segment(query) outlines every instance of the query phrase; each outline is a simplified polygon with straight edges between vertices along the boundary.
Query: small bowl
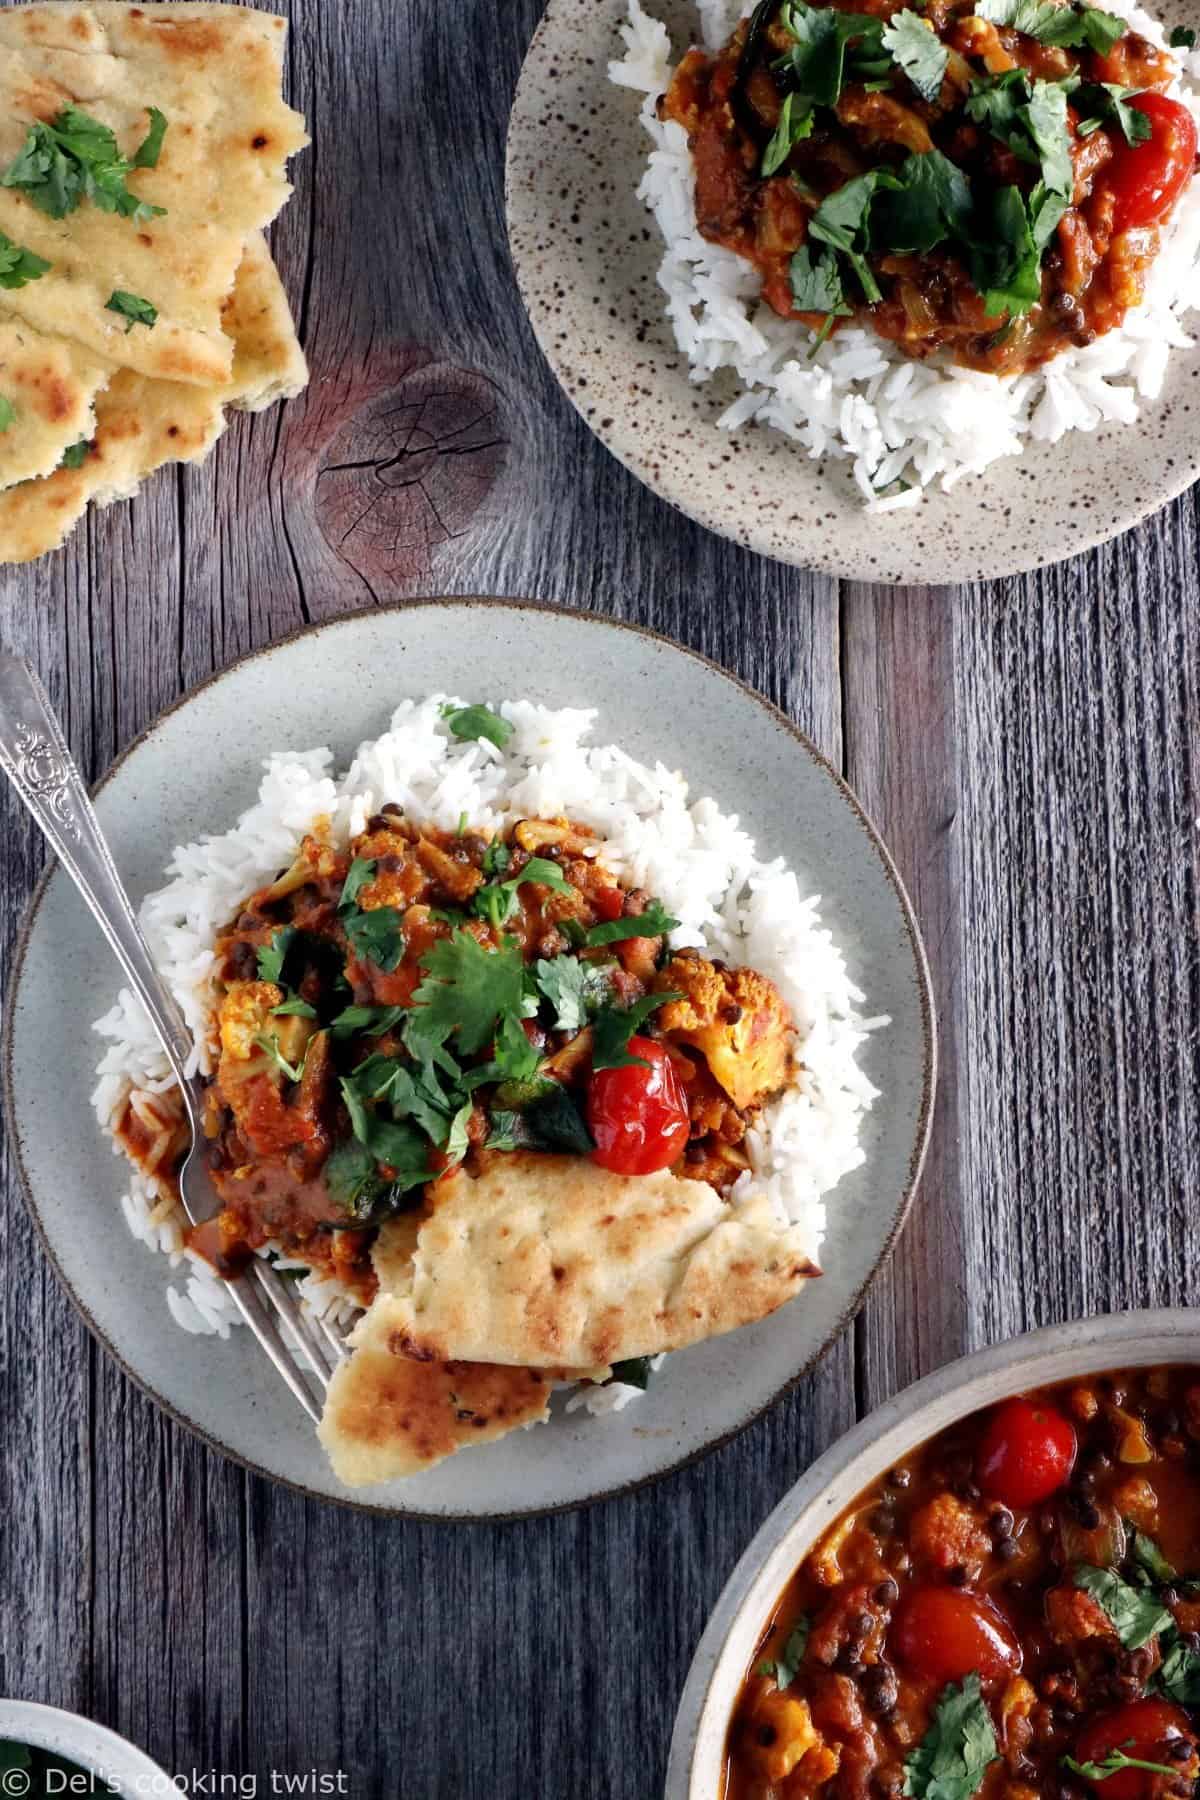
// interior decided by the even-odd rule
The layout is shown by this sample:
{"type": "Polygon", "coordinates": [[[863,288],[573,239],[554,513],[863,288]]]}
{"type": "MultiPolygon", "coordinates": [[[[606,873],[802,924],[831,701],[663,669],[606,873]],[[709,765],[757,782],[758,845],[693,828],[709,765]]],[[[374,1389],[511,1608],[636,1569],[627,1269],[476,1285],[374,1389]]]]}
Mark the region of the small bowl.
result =
{"type": "MultiPolygon", "coordinates": [[[[0,1738],[49,1751],[108,1784],[107,1791],[139,1800],[178,1793],[172,1778],[139,1749],[110,1730],[79,1715],[44,1705],[18,1700],[0,1699],[0,1738]]],[[[3,1785],[6,1800],[19,1800],[18,1786],[3,1785]]]]}
{"type": "Polygon", "coordinates": [[[717,1603],[695,1653],[677,1713],[665,1786],[665,1800],[716,1800],[720,1790],[728,1727],[744,1675],[772,1610],[794,1571],[837,1517],[882,1473],[949,1425],[1014,1393],[1111,1369],[1200,1360],[1200,1314],[1187,1309],[1155,1309],[1111,1315],[1037,1330],[958,1360],[909,1387],[858,1424],[820,1458],[772,1512],[739,1561],[717,1603]]]}

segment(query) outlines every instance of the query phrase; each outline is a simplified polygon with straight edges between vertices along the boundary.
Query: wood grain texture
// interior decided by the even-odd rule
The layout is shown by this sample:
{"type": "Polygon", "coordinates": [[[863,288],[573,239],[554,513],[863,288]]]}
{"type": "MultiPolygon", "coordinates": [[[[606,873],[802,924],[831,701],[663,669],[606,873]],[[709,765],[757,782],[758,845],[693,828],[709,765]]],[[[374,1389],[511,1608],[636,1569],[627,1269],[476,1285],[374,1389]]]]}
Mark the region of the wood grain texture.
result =
{"type": "MultiPolygon", "coordinates": [[[[1070,1313],[1191,1297],[1190,1227],[1200,1153],[1196,719],[1200,695],[1200,559],[1192,498],[1107,550],[1030,579],[956,592],[848,589],[758,560],[708,535],[641,490],[592,440],[541,362],[512,285],[503,231],[502,148],[509,103],[539,3],[423,0],[293,0],[288,80],[315,133],[274,240],[313,363],[310,392],[287,410],[235,422],[203,470],[163,472],[134,504],[92,517],[60,555],[0,580],[0,639],[32,657],[63,714],[73,747],[94,775],[164,704],[232,657],[308,620],[412,593],[540,595],[650,625],[712,656],[776,700],[847,772],[889,838],[925,928],[942,1013],[942,1085],[929,1170],[916,1213],[858,1325],[789,1397],[729,1446],[644,1493],[565,1517],[486,1529],[382,1522],[301,1500],[222,1463],[159,1415],[91,1344],[32,1239],[10,1167],[0,1217],[0,1691],[91,1710],[175,1770],[253,1775],[345,1769],[353,1796],[438,1800],[652,1800],[661,1782],[675,1701],[708,1609],[749,1536],[807,1463],[868,1406],[962,1349],[1070,1313]]],[[[4,977],[20,915],[43,858],[22,815],[0,794],[4,977]]]]}

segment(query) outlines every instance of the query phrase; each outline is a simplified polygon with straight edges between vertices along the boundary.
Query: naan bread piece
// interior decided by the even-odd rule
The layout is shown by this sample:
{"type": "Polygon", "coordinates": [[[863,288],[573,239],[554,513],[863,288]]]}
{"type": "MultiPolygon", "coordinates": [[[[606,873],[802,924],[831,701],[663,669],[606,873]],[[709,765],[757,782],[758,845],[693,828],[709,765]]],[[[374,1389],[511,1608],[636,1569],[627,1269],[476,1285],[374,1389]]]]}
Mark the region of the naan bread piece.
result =
{"type": "Polygon", "coordinates": [[[104,212],[88,199],[59,221],[47,217],[18,189],[0,188],[0,231],[50,261],[51,270],[26,288],[0,292],[0,311],[77,341],[120,365],[166,381],[215,385],[228,383],[233,370],[233,345],[222,331],[221,308],[234,283],[245,239],[273,219],[291,192],[285,173],[286,159],[308,142],[302,119],[281,100],[285,20],[247,8],[173,1],[133,5],[124,0],[49,0],[39,5],[0,8],[0,170],[19,155],[34,120],[50,121],[70,103],[112,128],[123,156],[131,157],[147,134],[151,106],[164,113],[168,124],[157,168],[133,171],[127,185],[138,198],[167,209],[166,215],[139,222],[104,212]],[[126,320],[105,308],[116,289],[142,297],[158,308],[157,324],[126,331],[126,320]]]}
{"type": "Polygon", "coordinates": [[[92,437],[95,427],[94,398],[112,377],[112,367],[69,341],[45,335],[20,320],[0,316],[0,396],[12,404],[16,417],[0,434],[0,489],[52,473],[68,446],[92,437]]]}
{"type": "Polygon", "coordinates": [[[515,1153],[498,1157],[478,1180],[459,1169],[432,1188],[433,1213],[421,1224],[409,1286],[389,1303],[397,1342],[409,1355],[537,1367],[554,1364],[582,1368],[673,1350],[760,1319],[792,1297],[816,1270],[804,1252],[798,1228],[780,1226],[765,1195],[729,1205],[706,1183],[675,1177],[668,1171],[641,1177],[621,1177],[581,1158],[515,1153]]]}
{"type": "Polygon", "coordinates": [[[331,1382],[318,1434],[337,1476],[350,1487],[414,1475],[470,1445],[488,1442],[524,1425],[546,1420],[555,1376],[549,1371],[477,1365],[467,1362],[415,1361],[396,1350],[390,1312],[394,1302],[387,1295],[376,1301],[355,1330],[356,1347],[350,1359],[339,1366],[331,1382]]]}
{"type": "Polygon", "coordinates": [[[223,388],[207,390],[184,384],[153,381],[128,370],[119,370],[96,401],[96,428],[88,454],[79,469],[59,468],[42,480],[23,483],[0,492],[0,564],[29,562],[57,548],[91,503],[103,505],[132,497],[147,476],[169,461],[201,461],[224,430],[224,405],[256,410],[302,391],[308,376],[281,283],[263,239],[256,233],[247,244],[246,255],[224,315],[236,347],[232,378],[223,388]]]}

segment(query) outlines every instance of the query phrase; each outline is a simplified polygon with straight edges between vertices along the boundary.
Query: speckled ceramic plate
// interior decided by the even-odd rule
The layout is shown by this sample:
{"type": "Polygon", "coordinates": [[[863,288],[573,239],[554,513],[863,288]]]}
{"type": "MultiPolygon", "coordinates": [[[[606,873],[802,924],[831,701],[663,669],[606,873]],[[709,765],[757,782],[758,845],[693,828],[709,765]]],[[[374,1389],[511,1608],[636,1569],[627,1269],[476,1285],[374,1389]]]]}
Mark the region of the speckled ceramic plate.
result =
{"type": "MultiPolygon", "coordinates": [[[[510,126],[507,177],[508,230],[517,277],[538,341],[566,392],[599,439],[648,486],[702,524],[764,554],[845,578],[883,582],[941,583],[1000,577],[1047,564],[1101,543],[1175,497],[1200,476],[1200,434],[1195,429],[1200,353],[1175,352],[1163,398],[1145,405],[1139,425],[1071,433],[1057,446],[1032,446],[945,494],[932,489],[920,507],[880,515],[866,514],[845,462],[815,463],[784,435],[763,426],[726,433],[715,422],[740,390],[731,372],[697,387],[663,314],[664,297],[655,280],[663,245],[653,220],[635,196],[649,145],[637,117],[642,97],[607,82],[605,65],[623,51],[617,28],[626,15],[626,0],[550,0],[521,75],[510,126]]],[[[667,24],[677,51],[697,37],[693,0],[644,0],[650,13],[667,24]]],[[[1164,0],[1154,9],[1168,25],[1195,24],[1195,0],[1164,0]]]]}
{"type": "Polygon", "coordinates": [[[655,1478],[743,1427],[811,1363],[850,1316],[891,1243],[913,1194],[926,1139],[934,1078],[934,1031],[925,961],[910,908],[881,842],[836,774],[775,709],[707,662],[651,635],[592,617],[501,602],[449,601],[372,612],[317,627],[238,663],[168,711],[116,764],[97,792],[98,813],[135,899],[158,885],[174,845],[227,827],[254,798],[263,758],[277,748],[331,744],[342,767],[362,739],[379,735],[398,699],[462,685],[464,669],[486,670],[486,693],[599,709],[596,741],[618,741],[638,757],[685,770],[695,794],[710,793],[739,816],[763,849],[786,856],[821,908],[874,1012],[892,1017],[863,1053],[868,1074],[885,1095],[867,1119],[866,1164],[831,1195],[823,1279],[765,1323],[670,1357],[644,1401],[600,1420],[558,1412],[551,1424],[463,1454],[413,1481],[349,1494],[331,1474],[311,1429],[252,1342],[237,1332],[229,1342],[185,1336],[172,1322],[164,1298],[168,1267],[126,1233],[119,1207],[124,1169],[96,1128],[88,1101],[100,1045],[89,1026],[112,1002],[119,976],[69,880],[55,871],[36,895],[10,991],[5,1058],[10,1132],[33,1212],[57,1270],[95,1334],[151,1396],[221,1450],[268,1474],[325,1497],[357,1499],[371,1509],[463,1519],[563,1508],[655,1478]]]}

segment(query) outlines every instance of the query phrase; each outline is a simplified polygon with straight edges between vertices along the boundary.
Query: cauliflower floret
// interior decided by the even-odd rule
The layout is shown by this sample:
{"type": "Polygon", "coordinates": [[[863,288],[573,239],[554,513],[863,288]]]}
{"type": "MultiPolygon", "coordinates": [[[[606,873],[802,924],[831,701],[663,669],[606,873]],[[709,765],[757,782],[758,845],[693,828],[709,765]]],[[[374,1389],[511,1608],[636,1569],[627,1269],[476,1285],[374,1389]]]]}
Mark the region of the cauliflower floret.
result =
{"type": "Polygon", "coordinates": [[[745,1736],[746,1754],[757,1773],[770,1783],[776,1784],[785,1780],[808,1752],[823,1748],[823,1740],[814,1727],[809,1707],[805,1700],[767,1687],[753,1707],[745,1736]]]}
{"type": "Polygon", "coordinates": [[[784,1086],[789,1076],[793,1031],[790,1013],[779,992],[767,978],[750,969],[719,969],[704,956],[680,953],[654,979],[656,991],[679,991],[684,997],[663,1007],[658,1018],[666,1036],[697,1049],[705,1058],[711,1073],[739,1109],[749,1108],[784,1086]]]}
{"type": "Polygon", "coordinates": [[[261,1058],[261,1048],[254,1040],[270,1033],[273,1024],[279,1024],[271,1019],[273,1008],[281,1004],[284,997],[282,989],[274,983],[265,981],[238,981],[231,983],[221,1003],[219,1017],[220,1039],[223,1055],[235,1062],[247,1062],[261,1058]]]}

